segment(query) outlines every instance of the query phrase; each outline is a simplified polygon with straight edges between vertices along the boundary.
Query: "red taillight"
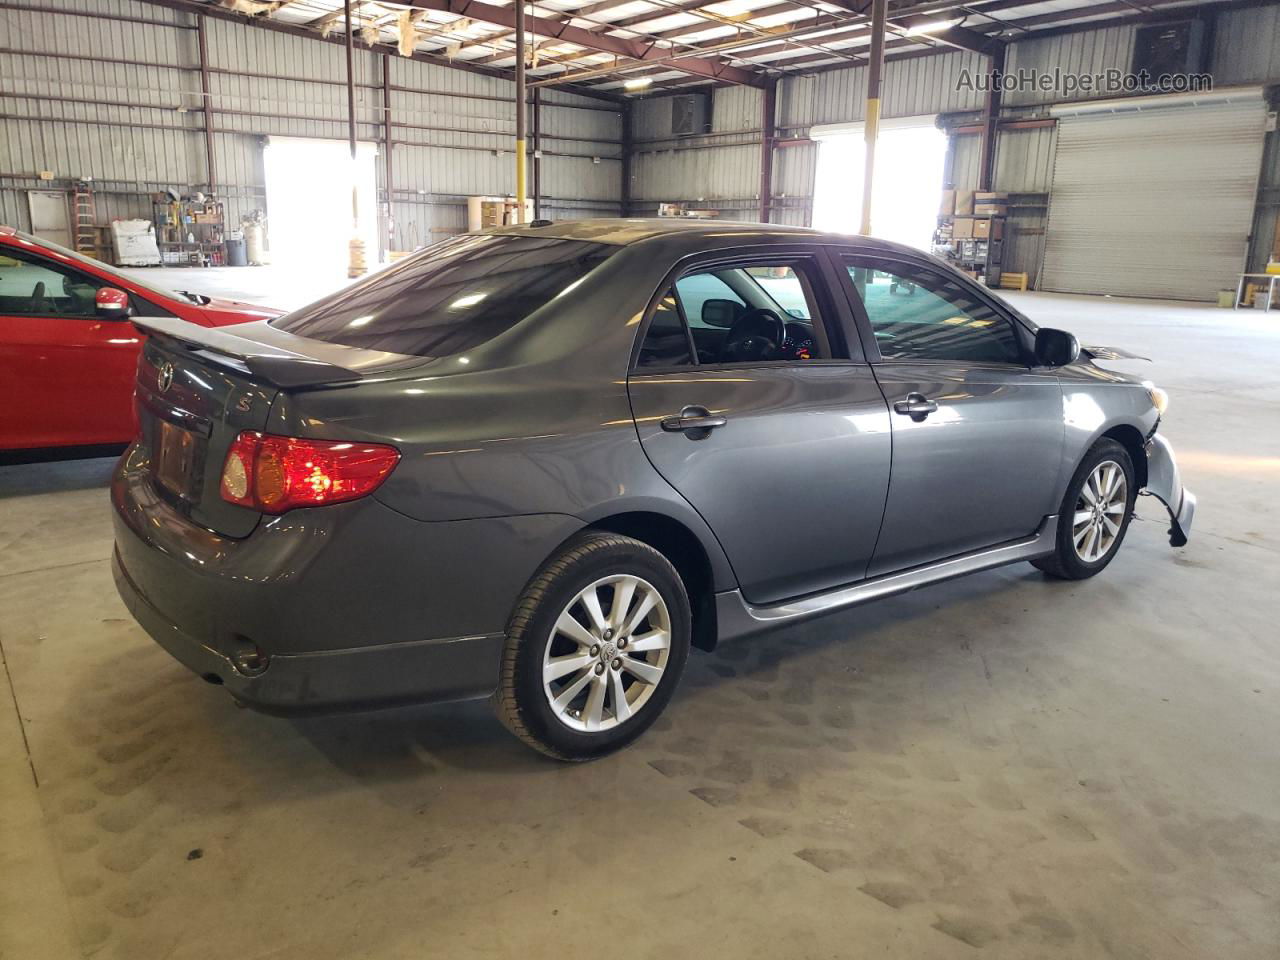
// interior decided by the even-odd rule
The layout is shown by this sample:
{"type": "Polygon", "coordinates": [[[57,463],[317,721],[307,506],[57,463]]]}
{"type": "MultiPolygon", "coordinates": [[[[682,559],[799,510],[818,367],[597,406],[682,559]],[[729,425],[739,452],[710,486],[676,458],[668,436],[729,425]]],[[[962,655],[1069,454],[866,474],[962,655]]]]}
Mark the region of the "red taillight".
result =
{"type": "Polygon", "coordinates": [[[400,455],[397,449],[387,445],[357,442],[307,440],[245,431],[238,435],[227,454],[221,480],[221,494],[224,500],[267,513],[278,514],[297,507],[315,506],[351,500],[368,495],[381,484],[398,462],[400,455]]]}

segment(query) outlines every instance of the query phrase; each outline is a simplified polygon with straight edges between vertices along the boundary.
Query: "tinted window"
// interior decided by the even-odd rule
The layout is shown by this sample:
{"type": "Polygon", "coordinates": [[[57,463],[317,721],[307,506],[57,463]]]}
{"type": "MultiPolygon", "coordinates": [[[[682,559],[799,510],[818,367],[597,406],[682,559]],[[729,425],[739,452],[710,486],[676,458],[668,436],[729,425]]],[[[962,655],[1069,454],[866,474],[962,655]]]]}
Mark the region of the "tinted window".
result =
{"type": "Polygon", "coordinates": [[[677,281],[676,289],[692,326],[725,326],[725,318],[730,324],[745,306],[745,302],[721,279],[713,273],[701,272],[686,275],[677,281]],[[713,306],[706,307],[709,300],[713,306]]]}
{"type": "Polygon", "coordinates": [[[793,317],[808,320],[813,315],[800,277],[791,266],[749,267],[744,272],[766,292],[768,296],[793,317]]]}
{"type": "Polygon", "coordinates": [[[87,275],[59,264],[10,247],[4,247],[0,252],[0,314],[90,317],[95,315],[95,295],[100,283],[87,275]]]}
{"type": "Polygon", "coordinates": [[[637,366],[679,366],[692,364],[688,338],[674,294],[669,291],[658,303],[651,320],[637,360],[637,366]]]}
{"type": "Polygon", "coordinates": [[[300,336],[352,346],[427,357],[450,356],[472,348],[504,332],[576,284],[618,248],[608,245],[546,237],[502,235],[498,236],[462,236],[444,242],[304,308],[272,321],[273,325],[300,336]]]}
{"type": "Polygon", "coordinates": [[[935,270],[911,264],[845,257],[846,266],[863,303],[881,354],[885,359],[912,359],[1010,363],[1021,361],[1021,350],[1010,321],[957,279],[935,270]]]}
{"type": "Polygon", "coordinates": [[[656,305],[637,359],[637,367],[775,361],[803,361],[825,356],[815,328],[819,320],[812,287],[801,264],[759,263],[685,273],[656,305]],[[690,340],[696,354],[689,356],[690,340]]]}

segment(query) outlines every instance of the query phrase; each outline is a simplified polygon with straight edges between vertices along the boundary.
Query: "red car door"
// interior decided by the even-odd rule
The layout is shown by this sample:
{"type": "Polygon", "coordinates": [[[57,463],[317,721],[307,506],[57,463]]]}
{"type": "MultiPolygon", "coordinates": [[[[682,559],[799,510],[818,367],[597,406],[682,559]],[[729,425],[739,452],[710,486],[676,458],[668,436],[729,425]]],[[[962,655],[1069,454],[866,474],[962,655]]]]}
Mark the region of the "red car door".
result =
{"type": "Polygon", "coordinates": [[[86,273],[33,253],[7,246],[0,250],[0,449],[125,442],[133,435],[132,388],[141,336],[128,320],[100,318],[95,310],[95,291],[106,284],[86,273]]]}

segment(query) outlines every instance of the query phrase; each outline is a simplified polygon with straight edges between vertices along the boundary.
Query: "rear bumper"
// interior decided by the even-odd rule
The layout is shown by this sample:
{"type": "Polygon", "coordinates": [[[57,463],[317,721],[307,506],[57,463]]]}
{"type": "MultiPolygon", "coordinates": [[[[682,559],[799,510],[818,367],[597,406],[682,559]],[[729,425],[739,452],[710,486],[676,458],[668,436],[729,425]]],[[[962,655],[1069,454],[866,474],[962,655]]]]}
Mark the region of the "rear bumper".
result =
{"type": "Polygon", "coordinates": [[[210,681],[224,686],[237,700],[266,713],[292,715],[389,706],[399,703],[471,699],[487,696],[495,688],[503,643],[502,634],[407,642],[304,654],[272,655],[265,671],[256,677],[240,673],[228,653],[189,633],[160,613],[128,576],[118,550],[113,554],[112,569],[118,592],[137,621],[160,646],[191,671],[210,681]]]}
{"type": "Polygon", "coordinates": [[[114,573],[118,590],[136,619],[165,650],[197,674],[226,686],[231,694],[255,708],[274,713],[319,712],[413,702],[486,697],[497,685],[506,622],[529,578],[556,546],[582,524],[573,518],[554,515],[430,523],[410,519],[371,498],[320,508],[296,510],[264,522],[247,538],[227,538],[194,524],[156,495],[141,457],[134,451],[122,458],[112,484],[115,530],[114,573]],[[248,672],[237,666],[236,655],[251,645],[267,656],[267,669],[248,672]]]}
{"type": "Polygon", "coordinates": [[[1196,496],[1183,486],[1172,447],[1164,437],[1157,434],[1151,437],[1146,446],[1148,477],[1145,492],[1159,499],[1167,508],[1170,518],[1169,538],[1171,546],[1183,547],[1188,541],[1196,507],[1196,496]]]}

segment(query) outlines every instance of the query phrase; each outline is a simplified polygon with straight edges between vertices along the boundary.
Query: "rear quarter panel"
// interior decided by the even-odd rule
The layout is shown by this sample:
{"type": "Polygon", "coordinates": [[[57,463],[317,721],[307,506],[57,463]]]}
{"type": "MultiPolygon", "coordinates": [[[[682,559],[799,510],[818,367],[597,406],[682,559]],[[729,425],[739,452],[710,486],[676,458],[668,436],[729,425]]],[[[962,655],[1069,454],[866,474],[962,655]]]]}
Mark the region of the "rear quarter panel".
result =
{"type": "Polygon", "coordinates": [[[671,264],[659,257],[637,264],[627,250],[611,259],[569,296],[551,304],[505,334],[467,354],[425,362],[411,375],[305,392],[281,392],[273,405],[266,430],[287,435],[392,442],[402,451],[402,461],[375,495],[384,504],[416,520],[440,522],[539,514],[571,516],[584,525],[617,513],[650,510],[680,521],[698,537],[709,555],[717,584],[733,584],[732,572],[711,530],[693,508],[652,468],[640,445],[628,397],[626,378],[635,331],[651,295],[671,264]]]}

